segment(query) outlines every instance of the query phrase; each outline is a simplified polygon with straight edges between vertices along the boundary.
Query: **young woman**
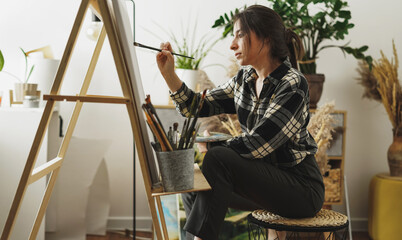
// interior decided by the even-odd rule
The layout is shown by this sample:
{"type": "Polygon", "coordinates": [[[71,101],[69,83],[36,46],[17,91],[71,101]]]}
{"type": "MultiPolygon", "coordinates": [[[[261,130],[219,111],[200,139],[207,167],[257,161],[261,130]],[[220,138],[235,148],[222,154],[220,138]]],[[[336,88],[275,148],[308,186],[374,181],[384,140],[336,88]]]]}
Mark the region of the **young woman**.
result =
{"type": "MultiPolygon", "coordinates": [[[[206,153],[203,164],[203,173],[212,187],[212,191],[200,192],[184,197],[187,213],[187,220],[185,230],[195,236],[194,239],[217,240],[228,206],[251,210],[262,208],[279,215],[292,218],[312,217],[321,209],[324,199],[324,185],[314,157],[317,147],[314,140],[306,128],[310,120],[308,86],[305,78],[296,68],[296,55],[302,47],[300,40],[295,33],[285,28],[280,16],[269,8],[255,4],[235,16],[234,27],[234,38],[230,47],[242,68],[237,75],[226,83],[207,92],[206,100],[201,111],[201,116],[205,117],[223,113],[236,113],[242,128],[242,134],[229,140],[222,146],[213,147],[206,153]]],[[[162,43],[160,47],[164,50],[157,55],[158,66],[171,92],[171,97],[183,115],[187,115],[193,95],[201,96],[190,89],[179,79],[174,70],[174,59],[171,53],[172,49],[169,43],[162,43]]]]}

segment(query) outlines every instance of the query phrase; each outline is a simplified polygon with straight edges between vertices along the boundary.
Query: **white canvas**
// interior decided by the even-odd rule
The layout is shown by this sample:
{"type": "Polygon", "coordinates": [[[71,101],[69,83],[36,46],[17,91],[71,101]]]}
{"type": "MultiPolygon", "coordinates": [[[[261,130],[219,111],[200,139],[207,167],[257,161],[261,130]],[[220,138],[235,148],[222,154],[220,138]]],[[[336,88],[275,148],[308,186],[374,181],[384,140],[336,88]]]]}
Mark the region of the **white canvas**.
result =
{"type": "Polygon", "coordinates": [[[140,144],[143,143],[145,148],[147,161],[148,163],[151,180],[154,185],[160,183],[154,154],[151,146],[144,115],[141,106],[145,101],[145,95],[140,75],[139,67],[133,42],[134,42],[131,26],[126,8],[126,4],[125,0],[112,0],[113,8],[113,12],[115,16],[118,39],[120,42],[123,53],[126,66],[131,84],[131,88],[135,102],[135,106],[140,116],[138,120],[142,134],[142,140],[135,139],[136,144],[140,144]]]}

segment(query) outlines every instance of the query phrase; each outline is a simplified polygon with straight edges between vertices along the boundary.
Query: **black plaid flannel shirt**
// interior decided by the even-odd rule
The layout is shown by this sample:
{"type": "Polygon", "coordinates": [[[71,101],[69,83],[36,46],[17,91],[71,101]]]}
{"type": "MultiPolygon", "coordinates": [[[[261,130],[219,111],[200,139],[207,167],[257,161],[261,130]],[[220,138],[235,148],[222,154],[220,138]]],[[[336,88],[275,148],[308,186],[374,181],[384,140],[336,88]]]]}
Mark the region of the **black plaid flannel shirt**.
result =
{"type": "MultiPolygon", "coordinates": [[[[204,104],[200,113],[200,117],[206,117],[223,113],[237,114],[242,130],[242,134],[227,141],[226,145],[231,148],[245,158],[252,159],[264,159],[282,167],[291,167],[298,164],[308,155],[317,153],[317,146],[313,138],[306,129],[310,119],[308,86],[305,77],[298,71],[292,67],[287,59],[266,78],[258,100],[255,93],[255,82],[257,78],[255,70],[249,66],[241,69],[236,76],[224,84],[208,91],[204,104]]],[[[183,116],[187,115],[193,97],[195,93],[183,83],[180,89],[170,96],[183,116]]],[[[200,98],[200,92],[196,96],[200,98]]]]}

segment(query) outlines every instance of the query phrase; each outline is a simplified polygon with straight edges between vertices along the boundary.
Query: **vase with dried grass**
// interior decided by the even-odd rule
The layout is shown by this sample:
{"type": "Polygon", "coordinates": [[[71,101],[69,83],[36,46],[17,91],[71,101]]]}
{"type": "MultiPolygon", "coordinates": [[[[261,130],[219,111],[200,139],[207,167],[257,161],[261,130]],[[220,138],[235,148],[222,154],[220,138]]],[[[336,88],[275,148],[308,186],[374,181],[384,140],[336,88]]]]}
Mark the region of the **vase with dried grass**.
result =
{"type": "Polygon", "coordinates": [[[364,86],[365,90],[363,97],[365,97],[381,102],[385,109],[393,127],[393,141],[388,150],[387,154],[390,171],[390,176],[395,176],[402,177],[402,124],[401,120],[402,114],[401,110],[402,100],[402,89],[398,77],[398,71],[399,63],[397,53],[394,42],[393,43],[393,49],[394,59],[389,60],[381,50],[381,58],[373,62],[371,71],[365,63],[359,63],[358,73],[360,74],[359,83],[364,86]]]}

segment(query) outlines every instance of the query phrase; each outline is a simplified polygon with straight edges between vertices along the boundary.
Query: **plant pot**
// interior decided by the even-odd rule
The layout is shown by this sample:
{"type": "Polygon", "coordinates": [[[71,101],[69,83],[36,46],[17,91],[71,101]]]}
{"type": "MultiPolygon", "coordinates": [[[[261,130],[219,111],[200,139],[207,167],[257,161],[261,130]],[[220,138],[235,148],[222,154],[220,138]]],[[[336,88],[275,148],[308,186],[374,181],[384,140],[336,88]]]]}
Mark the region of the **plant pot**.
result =
{"type": "Polygon", "coordinates": [[[200,77],[199,70],[181,69],[176,68],[176,73],[180,79],[181,80],[192,90],[197,92],[199,87],[198,86],[200,77]]]}
{"type": "Polygon", "coordinates": [[[393,141],[389,148],[387,153],[388,163],[390,171],[390,175],[393,176],[402,177],[402,132],[398,130],[397,134],[394,134],[393,141]]]}
{"type": "Polygon", "coordinates": [[[323,84],[325,80],[325,75],[323,74],[306,74],[304,75],[306,78],[309,86],[310,108],[311,109],[315,109],[317,108],[317,104],[319,101],[321,97],[323,89],[323,84]]]}
{"type": "Polygon", "coordinates": [[[189,149],[179,150],[163,152],[156,152],[158,163],[159,168],[161,175],[164,189],[166,192],[170,192],[181,191],[191,189],[194,187],[194,147],[189,149]]]}
{"type": "Polygon", "coordinates": [[[17,102],[21,102],[25,99],[24,98],[26,95],[33,96],[37,94],[37,90],[38,84],[34,83],[15,83],[14,87],[15,89],[15,100],[13,100],[17,102]]]}

